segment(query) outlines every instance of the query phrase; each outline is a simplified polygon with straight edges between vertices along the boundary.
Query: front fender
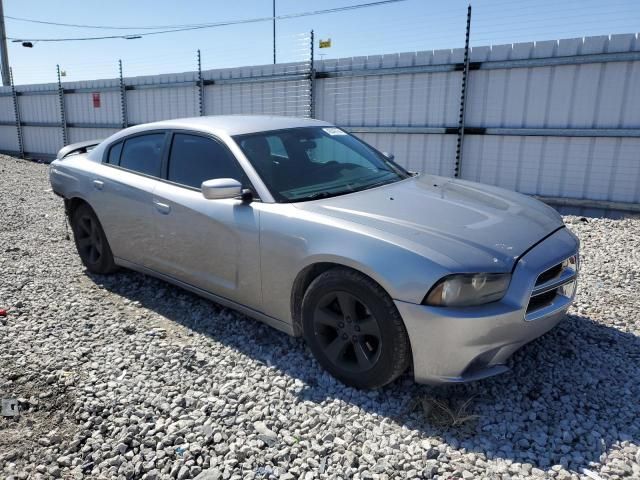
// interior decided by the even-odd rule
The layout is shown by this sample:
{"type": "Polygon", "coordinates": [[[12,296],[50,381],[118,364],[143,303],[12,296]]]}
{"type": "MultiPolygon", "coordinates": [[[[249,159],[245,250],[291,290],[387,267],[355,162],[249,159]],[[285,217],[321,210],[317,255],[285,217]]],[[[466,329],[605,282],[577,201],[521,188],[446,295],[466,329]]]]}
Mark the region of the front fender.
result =
{"type": "Polygon", "coordinates": [[[320,242],[314,246],[323,252],[312,253],[303,259],[296,269],[300,271],[314,264],[321,263],[333,263],[341,265],[357,270],[375,280],[393,299],[413,303],[420,303],[431,286],[449,272],[433,262],[402,247],[374,238],[364,238],[357,235],[349,234],[349,240],[339,244],[320,242]]]}
{"type": "Polygon", "coordinates": [[[288,323],[292,323],[291,296],[298,274],[312,265],[320,263],[332,263],[345,266],[359,271],[376,281],[393,299],[413,303],[420,303],[431,286],[449,272],[436,262],[411,250],[390,238],[384,238],[376,231],[365,226],[303,211],[280,204],[263,204],[261,208],[261,264],[263,292],[263,308],[265,313],[288,323]]]}

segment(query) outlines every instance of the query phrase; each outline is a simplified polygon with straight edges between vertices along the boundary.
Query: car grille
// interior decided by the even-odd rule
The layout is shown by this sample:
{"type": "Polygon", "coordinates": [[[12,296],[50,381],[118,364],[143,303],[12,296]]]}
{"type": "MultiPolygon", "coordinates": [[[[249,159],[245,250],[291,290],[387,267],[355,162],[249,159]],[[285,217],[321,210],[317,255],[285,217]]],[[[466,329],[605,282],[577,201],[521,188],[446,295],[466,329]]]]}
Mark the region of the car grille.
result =
{"type": "Polygon", "coordinates": [[[547,309],[553,310],[554,301],[560,296],[567,298],[572,298],[575,290],[576,280],[578,269],[578,255],[573,255],[543,272],[538,276],[529,301],[526,311],[525,320],[534,320],[540,317],[543,312],[547,309]]]}
{"type": "Polygon", "coordinates": [[[557,277],[562,271],[562,263],[560,263],[540,274],[536,282],[536,287],[544,283],[557,277]]]}
{"type": "Polygon", "coordinates": [[[557,294],[557,289],[555,289],[541,294],[535,295],[531,297],[527,309],[527,313],[549,305],[553,301],[557,294]]]}

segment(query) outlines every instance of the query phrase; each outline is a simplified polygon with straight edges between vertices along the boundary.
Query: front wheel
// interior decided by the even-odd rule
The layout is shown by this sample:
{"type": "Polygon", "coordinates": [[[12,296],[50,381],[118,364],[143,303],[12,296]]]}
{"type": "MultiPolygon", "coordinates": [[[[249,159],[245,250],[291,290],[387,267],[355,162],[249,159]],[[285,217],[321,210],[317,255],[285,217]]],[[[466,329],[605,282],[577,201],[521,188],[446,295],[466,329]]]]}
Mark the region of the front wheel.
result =
{"type": "Polygon", "coordinates": [[[391,298],[375,281],[356,271],[344,268],[334,268],[318,276],[307,289],[302,302],[302,315],[304,338],[315,357],[326,370],[345,384],[362,389],[378,388],[391,382],[405,371],[410,361],[410,348],[407,333],[401,318],[391,298]]]}

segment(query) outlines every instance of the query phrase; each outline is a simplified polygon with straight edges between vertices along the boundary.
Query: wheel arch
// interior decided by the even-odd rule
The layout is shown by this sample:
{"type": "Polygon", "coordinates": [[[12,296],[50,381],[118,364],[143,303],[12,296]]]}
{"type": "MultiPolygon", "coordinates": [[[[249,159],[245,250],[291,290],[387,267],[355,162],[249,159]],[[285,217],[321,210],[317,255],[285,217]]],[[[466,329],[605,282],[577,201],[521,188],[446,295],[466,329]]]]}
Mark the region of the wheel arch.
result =
{"type": "Polygon", "coordinates": [[[80,196],[76,195],[64,199],[65,210],[67,215],[68,220],[70,225],[72,225],[73,217],[75,211],[81,206],[85,205],[92,211],[101,227],[103,230],[108,242],[110,241],[109,234],[104,228],[102,224],[101,220],[98,214],[91,204],[84,198],[80,196]]]}
{"type": "Polygon", "coordinates": [[[64,201],[66,212],[70,220],[74,212],[78,207],[82,205],[86,205],[97,215],[93,208],[86,199],[78,196],[74,196],[69,198],[65,198],[64,201]]]}
{"type": "Polygon", "coordinates": [[[333,259],[331,260],[318,260],[308,264],[296,275],[291,291],[290,302],[291,313],[294,335],[299,336],[303,334],[301,309],[302,305],[302,300],[309,286],[318,276],[327,271],[334,268],[342,268],[354,271],[365,276],[375,283],[392,298],[387,288],[381,282],[358,265],[350,265],[346,262],[341,262],[338,260],[333,259]]]}
{"type": "MultiPolygon", "coordinates": [[[[303,335],[316,358],[322,365],[335,375],[323,362],[314,349],[318,348],[315,340],[317,335],[308,323],[309,316],[303,322],[302,313],[303,298],[314,280],[324,273],[336,269],[346,270],[346,277],[355,280],[373,294],[375,298],[381,300],[387,327],[391,325],[392,331],[385,332],[399,340],[392,343],[395,347],[382,350],[386,357],[385,365],[393,365],[393,373],[382,381],[378,378],[373,385],[360,386],[356,388],[376,388],[382,386],[395,379],[408,369],[413,376],[413,347],[405,323],[389,290],[378,280],[364,271],[351,265],[334,261],[322,261],[309,264],[297,274],[291,294],[291,306],[293,325],[293,331],[295,335],[303,335]],[[304,333],[305,327],[309,329],[310,336],[304,333]],[[395,352],[389,358],[389,352],[395,352]],[[388,297],[384,300],[383,292],[388,297]]],[[[380,329],[380,340],[386,338],[380,329]]],[[[344,377],[336,377],[344,382],[344,377]]],[[[333,277],[342,279],[342,275],[333,277]]],[[[347,316],[346,322],[351,322],[347,316]]],[[[362,372],[368,375],[369,371],[362,372]]]]}

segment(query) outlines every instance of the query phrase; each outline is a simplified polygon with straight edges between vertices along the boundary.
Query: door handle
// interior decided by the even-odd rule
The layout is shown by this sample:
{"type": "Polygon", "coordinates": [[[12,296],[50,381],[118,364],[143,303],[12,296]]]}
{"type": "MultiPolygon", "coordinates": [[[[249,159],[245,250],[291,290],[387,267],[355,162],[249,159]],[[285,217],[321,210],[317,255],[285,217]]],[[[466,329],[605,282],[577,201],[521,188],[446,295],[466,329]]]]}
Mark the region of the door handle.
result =
{"type": "Polygon", "coordinates": [[[98,190],[103,190],[104,184],[104,182],[100,180],[94,180],[93,182],[94,188],[96,188],[98,190]]]}
{"type": "Polygon", "coordinates": [[[170,205],[154,200],[153,203],[158,211],[163,214],[167,214],[170,213],[171,209],[170,205]]]}

